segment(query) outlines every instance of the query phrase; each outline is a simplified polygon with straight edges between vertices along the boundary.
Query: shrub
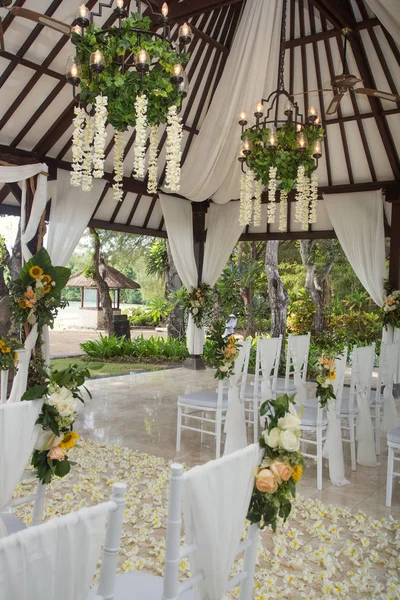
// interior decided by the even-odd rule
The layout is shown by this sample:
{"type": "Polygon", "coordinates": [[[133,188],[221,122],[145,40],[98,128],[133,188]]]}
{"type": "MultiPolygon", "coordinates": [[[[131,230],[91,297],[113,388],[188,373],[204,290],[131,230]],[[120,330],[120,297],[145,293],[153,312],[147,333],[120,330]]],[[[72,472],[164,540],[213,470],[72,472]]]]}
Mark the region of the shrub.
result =
{"type": "Polygon", "coordinates": [[[127,359],[142,361],[146,360],[151,361],[157,361],[180,362],[187,358],[188,354],[186,344],[174,338],[165,339],[160,337],[152,337],[145,339],[142,335],[131,340],[124,337],[118,338],[113,334],[110,336],[102,336],[97,340],[90,340],[81,344],[81,348],[90,359],[111,359],[120,358],[128,361],[127,359]]]}
{"type": "Polygon", "coordinates": [[[153,315],[145,310],[139,307],[135,308],[123,310],[123,313],[128,315],[128,319],[131,326],[143,327],[144,326],[155,326],[153,315]]]}

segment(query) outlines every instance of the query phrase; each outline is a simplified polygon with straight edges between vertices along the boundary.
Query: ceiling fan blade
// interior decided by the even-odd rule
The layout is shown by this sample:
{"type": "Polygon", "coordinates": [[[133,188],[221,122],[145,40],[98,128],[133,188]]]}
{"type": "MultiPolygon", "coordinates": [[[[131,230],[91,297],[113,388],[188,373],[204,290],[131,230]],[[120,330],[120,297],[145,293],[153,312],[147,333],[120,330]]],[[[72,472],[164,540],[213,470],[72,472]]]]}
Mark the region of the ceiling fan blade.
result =
{"type": "Polygon", "coordinates": [[[302,92],[294,93],[296,94],[291,94],[291,96],[305,95],[308,94],[320,92],[330,92],[333,90],[330,88],[322,88],[320,89],[310,90],[302,92]]]}
{"type": "Polygon", "coordinates": [[[380,98],[386,100],[394,102],[396,102],[400,101],[400,96],[387,92],[385,92],[378,90],[366,88],[358,88],[354,90],[357,93],[365,94],[366,95],[380,98]]]}
{"type": "Polygon", "coordinates": [[[339,94],[335,94],[328,107],[326,113],[326,115],[331,115],[336,113],[339,107],[341,101],[344,95],[344,93],[337,93],[339,94]]]}
{"type": "Polygon", "coordinates": [[[0,51],[4,51],[5,50],[4,37],[4,33],[1,16],[0,18],[0,51]]]}
{"type": "Polygon", "coordinates": [[[42,25],[49,27],[58,32],[66,35],[70,35],[71,31],[71,26],[62,22],[37,12],[31,10],[16,6],[15,6],[10,9],[10,11],[13,15],[25,18],[35,22],[42,25]]]}

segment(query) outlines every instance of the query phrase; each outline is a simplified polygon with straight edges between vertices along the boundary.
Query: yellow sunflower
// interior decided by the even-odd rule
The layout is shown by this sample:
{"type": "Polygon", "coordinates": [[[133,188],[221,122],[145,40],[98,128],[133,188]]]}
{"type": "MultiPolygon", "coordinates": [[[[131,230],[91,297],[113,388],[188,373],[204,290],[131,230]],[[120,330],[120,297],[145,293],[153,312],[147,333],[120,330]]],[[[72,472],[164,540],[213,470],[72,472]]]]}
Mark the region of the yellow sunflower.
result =
{"type": "Polygon", "coordinates": [[[65,434],[62,441],[59,443],[59,447],[67,451],[74,447],[75,445],[75,441],[79,441],[80,437],[76,432],[72,431],[65,434]]]}
{"type": "Polygon", "coordinates": [[[43,289],[46,294],[47,294],[51,291],[52,287],[51,285],[45,285],[43,289]]]}
{"type": "Polygon", "coordinates": [[[14,358],[13,356],[14,362],[17,362],[19,358],[18,353],[14,353],[14,358]]]}
{"type": "Polygon", "coordinates": [[[19,306],[23,309],[27,308],[27,305],[25,300],[24,299],[20,299],[18,302],[19,306]]]}
{"type": "Polygon", "coordinates": [[[299,465],[301,464],[297,465],[292,476],[293,479],[297,482],[301,479],[303,471],[303,469],[301,465],[299,465]]]}
{"type": "Polygon", "coordinates": [[[6,354],[10,353],[11,349],[8,347],[6,346],[2,348],[2,352],[5,354],[6,354]]]}
{"type": "Polygon", "coordinates": [[[330,371],[329,376],[330,380],[335,380],[336,378],[336,369],[332,370],[334,371],[330,371]]]}
{"type": "Polygon", "coordinates": [[[29,275],[33,278],[36,279],[43,275],[43,270],[41,267],[37,266],[32,266],[29,271],[29,275]]]}
{"type": "Polygon", "coordinates": [[[47,274],[44,274],[42,277],[42,282],[45,284],[50,284],[52,280],[51,276],[47,274]]]}

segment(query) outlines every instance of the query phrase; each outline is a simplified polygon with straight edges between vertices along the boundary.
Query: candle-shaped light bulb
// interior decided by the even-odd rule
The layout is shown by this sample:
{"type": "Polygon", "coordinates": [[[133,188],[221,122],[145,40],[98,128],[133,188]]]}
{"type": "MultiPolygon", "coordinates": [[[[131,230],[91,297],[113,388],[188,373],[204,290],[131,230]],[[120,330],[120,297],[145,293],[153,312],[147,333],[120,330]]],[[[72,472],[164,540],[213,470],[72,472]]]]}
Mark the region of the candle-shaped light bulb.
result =
{"type": "Polygon", "coordinates": [[[243,141],[243,144],[242,151],[245,156],[251,153],[251,142],[249,138],[247,137],[245,137],[243,141]]]}
{"type": "Polygon", "coordinates": [[[181,64],[177,63],[173,68],[173,73],[175,77],[179,77],[182,73],[183,72],[183,68],[181,64]]]}
{"type": "Polygon", "coordinates": [[[162,6],[161,11],[162,15],[166,18],[168,15],[168,6],[166,2],[164,2],[162,6]]]}
{"type": "Polygon", "coordinates": [[[321,123],[321,119],[317,114],[316,120],[315,118],[315,123],[316,125],[320,125],[321,123]]]}
{"type": "Polygon", "coordinates": [[[99,51],[101,50],[96,50],[94,54],[93,61],[93,63],[97,65],[101,64],[102,60],[103,57],[101,52],[99,51]]]}
{"type": "Polygon", "coordinates": [[[276,148],[277,144],[277,140],[275,132],[272,130],[269,136],[268,141],[268,147],[271,149],[276,148]]]}
{"type": "Polygon", "coordinates": [[[72,77],[76,78],[78,74],[78,69],[76,65],[74,65],[76,64],[72,65],[70,72],[71,76],[72,77]]]}
{"type": "Polygon", "coordinates": [[[186,23],[184,23],[179,29],[179,41],[183,44],[187,44],[191,41],[192,33],[191,26],[186,23]]]}
{"type": "Polygon", "coordinates": [[[69,83],[76,85],[80,83],[82,75],[81,65],[79,59],[74,56],[69,56],[68,58],[66,72],[66,77],[69,83]]]}
{"type": "Polygon", "coordinates": [[[247,113],[243,111],[240,114],[240,120],[245,121],[247,120],[247,113]]]}
{"type": "Polygon", "coordinates": [[[81,4],[79,8],[78,9],[78,13],[80,17],[84,19],[87,18],[88,18],[88,12],[89,14],[88,8],[84,5],[86,4],[81,4]]]}
{"type": "Polygon", "coordinates": [[[299,132],[303,131],[302,130],[302,124],[300,123],[298,123],[296,127],[296,131],[299,132]]]}
{"type": "Polygon", "coordinates": [[[84,28],[88,26],[90,23],[90,16],[89,9],[84,5],[86,4],[81,4],[76,12],[76,18],[77,24],[84,28]]]}
{"type": "Polygon", "coordinates": [[[314,106],[311,106],[308,111],[308,116],[315,116],[317,115],[316,110],[314,106]]]}
{"type": "Polygon", "coordinates": [[[263,113],[263,106],[262,102],[261,102],[257,103],[257,104],[255,108],[255,112],[258,113],[263,113]]]}
{"type": "Polygon", "coordinates": [[[320,158],[322,155],[322,148],[320,140],[316,140],[313,147],[313,154],[314,158],[320,158]]]}
{"type": "Polygon", "coordinates": [[[104,71],[105,64],[104,57],[102,53],[98,48],[94,53],[91,54],[90,59],[90,65],[93,71],[100,73],[103,69],[104,71]]]}
{"type": "Polygon", "coordinates": [[[123,9],[124,7],[124,0],[116,0],[116,7],[120,9],[123,9]]]}
{"type": "Polygon", "coordinates": [[[308,143],[307,138],[304,132],[301,131],[298,135],[297,138],[297,146],[300,151],[303,151],[307,149],[308,143]]]}
{"type": "Polygon", "coordinates": [[[72,27],[71,31],[74,33],[79,34],[77,35],[82,35],[82,28],[78,25],[74,25],[76,26],[72,27]]]}

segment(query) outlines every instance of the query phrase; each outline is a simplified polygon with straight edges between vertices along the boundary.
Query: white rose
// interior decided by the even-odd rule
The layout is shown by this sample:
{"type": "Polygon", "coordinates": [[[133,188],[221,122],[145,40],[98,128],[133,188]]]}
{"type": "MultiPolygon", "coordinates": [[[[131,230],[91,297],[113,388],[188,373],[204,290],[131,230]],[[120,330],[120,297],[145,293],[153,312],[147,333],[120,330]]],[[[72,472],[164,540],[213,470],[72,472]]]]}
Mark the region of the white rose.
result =
{"type": "Polygon", "coordinates": [[[222,372],[228,372],[229,368],[229,367],[224,365],[220,367],[219,366],[219,370],[222,372]]]}
{"type": "Polygon", "coordinates": [[[281,432],[279,428],[275,427],[269,432],[264,432],[264,438],[267,445],[272,448],[277,448],[279,444],[281,432]]]}
{"type": "Polygon", "coordinates": [[[62,387],[51,395],[48,401],[50,405],[54,406],[62,417],[67,417],[73,415],[76,411],[77,405],[77,401],[73,396],[71,391],[64,387],[62,387]]]}
{"type": "Polygon", "coordinates": [[[192,313],[193,315],[197,315],[199,311],[198,308],[193,308],[192,313]]]}
{"type": "Polygon", "coordinates": [[[290,452],[297,452],[300,447],[300,442],[294,432],[290,430],[284,430],[286,431],[281,431],[279,440],[279,444],[281,448],[290,452]]]}
{"type": "Polygon", "coordinates": [[[52,431],[46,430],[42,430],[38,437],[37,441],[35,445],[35,450],[41,451],[46,449],[50,449],[53,447],[58,445],[62,438],[56,436],[52,431]]]}
{"type": "Polygon", "coordinates": [[[283,430],[288,430],[292,431],[296,429],[299,429],[301,421],[298,416],[296,411],[295,410],[295,414],[290,413],[286,413],[285,417],[278,419],[278,427],[283,430]]]}

